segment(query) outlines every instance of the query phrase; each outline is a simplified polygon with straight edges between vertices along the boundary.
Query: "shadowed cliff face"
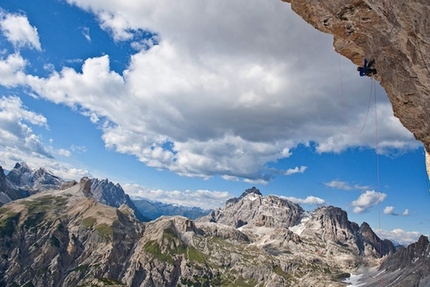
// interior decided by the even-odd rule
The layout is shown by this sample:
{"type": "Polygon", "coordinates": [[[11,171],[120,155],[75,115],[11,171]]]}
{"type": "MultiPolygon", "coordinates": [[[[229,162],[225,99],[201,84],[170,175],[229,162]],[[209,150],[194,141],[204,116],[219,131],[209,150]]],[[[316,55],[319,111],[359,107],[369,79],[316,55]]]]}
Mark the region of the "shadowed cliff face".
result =
{"type": "Polygon", "coordinates": [[[317,29],[334,36],[334,47],[337,52],[348,58],[356,65],[362,65],[363,58],[375,59],[378,74],[375,78],[385,89],[392,104],[394,115],[399,118],[402,124],[413,133],[416,139],[424,143],[426,150],[430,152],[430,39],[430,3],[426,0],[403,0],[397,1],[381,0],[282,0],[291,4],[292,10],[317,29]]]}

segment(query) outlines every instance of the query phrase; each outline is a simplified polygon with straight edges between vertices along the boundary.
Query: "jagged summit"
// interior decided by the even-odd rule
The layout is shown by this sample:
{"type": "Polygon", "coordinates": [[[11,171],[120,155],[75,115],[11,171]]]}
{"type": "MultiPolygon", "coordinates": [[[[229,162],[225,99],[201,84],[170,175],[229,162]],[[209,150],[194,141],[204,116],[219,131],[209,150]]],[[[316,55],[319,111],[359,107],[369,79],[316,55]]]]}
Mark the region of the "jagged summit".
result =
{"type": "Polygon", "coordinates": [[[263,196],[259,189],[255,188],[257,187],[253,187],[249,189],[247,189],[239,196],[241,197],[235,198],[227,199],[226,204],[234,204],[236,203],[245,197],[249,195],[252,195],[252,198],[256,198],[255,196],[259,197],[263,196]]]}
{"type": "Polygon", "coordinates": [[[8,180],[13,184],[18,187],[23,188],[27,190],[31,193],[51,189],[57,189],[61,186],[64,181],[60,178],[56,176],[51,172],[41,167],[35,170],[31,169],[25,162],[19,162],[21,163],[16,163],[14,167],[7,175],[8,180]]]}
{"type": "Polygon", "coordinates": [[[224,207],[218,209],[207,216],[197,219],[201,222],[219,223],[237,228],[251,237],[257,234],[275,232],[296,242],[302,239],[317,240],[326,244],[337,252],[339,248],[347,248],[353,252],[362,256],[369,256],[375,259],[395,252],[394,246],[390,240],[383,241],[376,235],[367,223],[363,223],[360,227],[357,223],[349,221],[347,212],[338,207],[330,206],[322,206],[310,212],[305,212],[300,205],[274,195],[263,196],[259,190],[254,187],[245,191],[240,197],[228,201],[224,207]]]}
{"type": "Polygon", "coordinates": [[[304,211],[299,205],[284,199],[272,195],[264,197],[260,191],[255,187],[246,190],[239,198],[234,198],[227,201],[225,207],[212,212],[207,216],[200,219],[202,221],[216,222],[236,227],[237,228],[246,225],[251,226],[282,227],[286,228],[295,224],[299,219],[304,211]]]}
{"type": "Polygon", "coordinates": [[[107,179],[102,180],[94,178],[95,179],[91,179],[90,186],[91,192],[93,196],[98,202],[115,207],[119,207],[124,204],[128,206],[133,210],[136,217],[140,220],[145,222],[151,220],[143,215],[142,214],[131,199],[125,192],[121,186],[121,185],[117,183],[115,184],[107,179]]]}
{"type": "Polygon", "coordinates": [[[254,194],[256,195],[263,196],[259,189],[255,187],[251,187],[253,188],[247,189],[243,192],[239,198],[240,199],[241,199],[250,194],[254,194]]]}
{"type": "MultiPolygon", "coordinates": [[[[47,190],[4,205],[0,216],[0,286],[30,285],[35,287],[50,286],[104,286],[108,285],[141,287],[172,286],[232,286],[260,286],[264,287],[285,286],[346,286],[340,281],[360,266],[370,267],[379,266],[380,256],[375,247],[386,243],[378,241],[367,222],[360,226],[348,220],[347,213],[339,208],[331,206],[320,207],[311,212],[305,212],[299,205],[274,195],[264,196],[256,189],[251,189],[235,203],[227,204],[210,215],[194,221],[181,216],[162,216],[151,222],[141,222],[136,219],[131,208],[123,204],[116,208],[95,201],[96,190],[93,186],[100,188],[107,187],[112,196],[120,186],[106,180],[93,180],[83,177],[79,183],[73,181],[64,183],[61,190],[47,190]]],[[[426,263],[429,251],[427,238],[423,238],[408,252],[407,261],[413,269],[423,273],[428,265],[422,264],[419,270],[414,267],[416,260],[426,263]]]]}

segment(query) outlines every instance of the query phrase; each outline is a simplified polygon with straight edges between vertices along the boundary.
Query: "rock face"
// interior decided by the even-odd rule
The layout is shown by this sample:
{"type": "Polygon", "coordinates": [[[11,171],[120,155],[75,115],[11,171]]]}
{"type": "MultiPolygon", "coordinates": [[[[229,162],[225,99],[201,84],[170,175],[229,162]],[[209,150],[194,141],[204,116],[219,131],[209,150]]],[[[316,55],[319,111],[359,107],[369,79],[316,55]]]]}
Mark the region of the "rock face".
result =
{"type": "Polygon", "coordinates": [[[303,237],[317,238],[323,241],[331,241],[348,248],[361,255],[375,257],[381,257],[395,253],[395,248],[392,242],[388,240],[382,240],[377,236],[365,221],[359,228],[357,223],[349,221],[346,212],[339,208],[331,206],[323,206],[315,210],[302,219],[302,223],[298,226],[291,229],[296,230],[304,230],[298,233],[303,237]]]}
{"type": "Polygon", "coordinates": [[[133,211],[136,217],[141,221],[145,222],[150,220],[149,218],[145,217],[135,205],[133,201],[130,198],[124,191],[121,185],[112,183],[107,179],[102,180],[96,179],[92,179],[90,183],[90,187],[92,195],[97,201],[103,204],[118,208],[119,207],[124,204],[130,207],[133,211]]]}
{"type": "Polygon", "coordinates": [[[84,277],[97,278],[117,278],[121,269],[118,265],[126,262],[134,244],[139,238],[144,227],[130,214],[98,203],[84,194],[86,179],[80,183],[62,191],[45,191],[3,206],[0,215],[0,286],[79,286],[78,282],[91,283],[84,277]]]}
{"type": "MultiPolygon", "coordinates": [[[[376,78],[385,89],[393,108],[394,114],[408,130],[412,132],[417,139],[424,143],[426,151],[430,152],[430,56],[430,5],[428,1],[422,0],[387,1],[373,0],[349,0],[345,1],[331,0],[282,0],[291,3],[292,10],[317,29],[334,36],[334,47],[337,52],[348,58],[357,65],[362,65],[363,58],[375,58],[378,72],[376,78]]],[[[426,167],[430,176],[430,166],[426,167]]]]}
{"type": "Polygon", "coordinates": [[[225,207],[212,212],[205,218],[212,222],[220,223],[238,228],[245,225],[252,226],[260,226],[281,228],[279,227],[287,228],[295,225],[302,215],[304,211],[300,206],[287,200],[274,196],[270,196],[264,197],[259,190],[254,187],[247,190],[238,198],[229,199],[226,203],[225,207]]]}
{"type": "MultiPolygon", "coordinates": [[[[78,183],[63,185],[63,189],[39,192],[26,198],[11,202],[0,208],[0,286],[33,286],[37,287],[78,286],[129,286],[133,287],[172,286],[346,286],[341,281],[351,271],[363,264],[373,266],[379,262],[374,253],[358,252],[355,246],[344,238],[343,232],[357,225],[348,221],[344,211],[332,207],[320,208],[313,214],[307,214],[297,205],[275,196],[264,197],[258,191],[247,192],[234,203],[230,201],[218,213],[225,211],[236,220],[229,221],[223,216],[213,217],[226,223],[211,222],[211,215],[196,221],[180,216],[168,217],[164,216],[147,223],[137,221],[132,210],[123,205],[118,209],[98,203],[93,197],[95,193],[91,190],[88,178],[84,178],[78,183]],[[238,219],[244,221],[245,209],[250,209],[247,223],[237,228],[238,219]],[[272,216],[278,216],[286,222],[274,220],[272,216]]],[[[365,226],[364,230],[369,231],[371,227],[365,226]]],[[[354,238],[350,233],[345,236],[354,238]]]]}
{"type": "MultiPolygon", "coordinates": [[[[47,190],[54,190],[58,189],[63,190],[78,184],[76,181],[67,182],[43,168],[32,170],[25,162],[16,163],[15,167],[6,175],[0,166],[0,206],[8,202],[29,196],[36,193],[47,190]]],[[[138,219],[142,221],[149,221],[150,219],[142,215],[138,209],[127,195],[119,184],[114,184],[108,180],[90,179],[84,176],[79,184],[81,191],[86,197],[94,199],[103,204],[115,207],[119,207],[125,204],[131,208],[138,219]]]]}
{"type": "Polygon", "coordinates": [[[14,185],[6,176],[2,167],[0,165],[0,206],[13,200],[29,196],[29,192],[24,190],[21,190],[14,186],[14,185]]]}
{"type": "Polygon", "coordinates": [[[425,236],[421,236],[417,242],[412,244],[405,248],[403,248],[387,258],[382,264],[379,269],[380,275],[376,276],[378,278],[367,280],[365,286],[376,287],[380,286],[383,281],[385,286],[430,286],[430,272],[429,268],[430,262],[430,246],[428,238],[425,236]]]}
{"type": "Polygon", "coordinates": [[[37,193],[35,192],[51,189],[58,189],[64,181],[60,178],[56,176],[52,173],[43,168],[40,168],[36,170],[32,170],[26,163],[22,162],[16,164],[12,170],[8,173],[7,177],[9,181],[18,187],[22,189],[27,190],[31,193],[37,193]]]}

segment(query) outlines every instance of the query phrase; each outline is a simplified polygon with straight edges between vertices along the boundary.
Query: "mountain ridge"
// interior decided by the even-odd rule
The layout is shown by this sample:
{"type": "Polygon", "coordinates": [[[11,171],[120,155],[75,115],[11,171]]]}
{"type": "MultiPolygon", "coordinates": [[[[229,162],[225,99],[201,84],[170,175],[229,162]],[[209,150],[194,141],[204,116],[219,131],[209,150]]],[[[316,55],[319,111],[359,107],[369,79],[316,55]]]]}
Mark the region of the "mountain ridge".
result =
{"type": "MultiPolygon", "coordinates": [[[[132,209],[123,203],[118,209],[96,201],[90,178],[83,178],[78,182],[65,182],[60,189],[42,191],[6,204],[0,208],[0,286],[107,286],[203,286],[346,286],[342,281],[361,266],[378,267],[381,261],[380,255],[372,243],[376,237],[367,224],[359,225],[348,221],[346,212],[336,207],[321,207],[312,212],[306,212],[296,204],[272,195],[266,197],[256,192],[247,193],[235,203],[227,201],[225,206],[214,213],[229,212],[234,219],[228,221],[226,217],[214,217],[222,222],[213,222],[212,214],[194,221],[182,216],[162,216],[150,222],[141,222],[136,218],[132,209]],[[356,245],[357,234],[369,240],[361,249],[356,245]],[[237,225],[238,219],[244,219],[248,210],[247,224],[237,225]]],[[[393,256],[386,253],[382,260],[387,260],[393,256]]],[[[418,246],[426,246],[424,239],[418,246]]]]}

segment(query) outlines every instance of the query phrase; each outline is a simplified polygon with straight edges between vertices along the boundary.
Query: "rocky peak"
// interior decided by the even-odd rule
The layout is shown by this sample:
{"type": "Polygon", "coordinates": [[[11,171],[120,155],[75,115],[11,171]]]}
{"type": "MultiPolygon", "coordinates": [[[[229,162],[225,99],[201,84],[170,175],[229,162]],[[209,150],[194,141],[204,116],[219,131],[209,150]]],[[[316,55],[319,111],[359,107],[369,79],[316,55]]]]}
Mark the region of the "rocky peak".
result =
{"type": "Polygon", "coordinates": [[[430,271],[428,267],[430,264],[430,247],[428,239],[426,236],[421,236],[417,242],[413,243],[406,247],[398,250],[397,252],[387,257],[382,263],[379,269],[381,272],[379,277],[372,282],[367,282],[366,286],[376,287],[380,286],[380,282],[384,282],[386,286],[430,286],[430,271]]]}
{"type": "Polygon", "coordinates": [[[18,189],[8,178],[5,174],[3,169],[0,165],[0,206],[13,200],[29,196],[29,194],[27,191],[18,189]]]}
{"type": "Polygon", "coordinates": [[[51,172],[43,168],[40,168],[36,170],[32,170],[26,163],[22,162],[16,164],[12,170],[8,173],[7,178],[14,184],[19,188],[28,190],[30,193],[34,193],[40,191],[51,189],[58,189],[64,181],[56,176],[51,172]]]}
{"type": "Polygon", "coordinates": [[[260,227],[264,226],[267,227],[281,228],[282,227],[287,228],[296,224],[304,211],[299,205],[282,198],[272,195],[264,197],[259,190],[255,188],[247,189],[239,198],[227,201],[225,207],[212,212],[210,215],[200,218],[201,221],[217,222],[238,228],[245,225],[260,227]]]}
{"type": "Polygon", "coordinates": [[[253,187],[249,189],[247,189],[237,198],[232,198],[226,201],[226,204],[234,204],[241,200],[242,199],[248,196],[251,196],[252,198],[259,197],[263,196],[259,189],[255,188],[257,187],[253,187]]]}
{"type": "Polygon", "coordinates": [[[16,163],[13,169],[8,173],[7,178],[13,183],[17,186],[23,187],[21,186],[29,185],[30,182],[31,170],[25,162],[20,162],[22,163],[16,163]]]}
{"type": "Polygon", "coordinates": [[[418,261],[430,263],[430,258],[429,260],[430,252],[430,247],[428,237],[421,235],[417,242],[411,244],[405,248],[401,249],[388,260],[386,262],[384,265],[391,270],[395,270],[401,268],[409,267],[418,261]]]}
{"type": "Polygon", "coordinates": [[[255,188],[257,187],[253,187],[249,189],[247,189],[243,192],[239,198],[240,199],[241,199],[248,195],[253,194],[260,196],[263,196],[259,189],[255,188]]]}
{"type": "Polygon", "coordinates": [[[337,207],[331,206],[322,206],[313,211],[310,215],[310,219],[305,223],[305,230],[302,235],[311,235],[320,234],[321,237],[326,240],[331,240],[336,242],[340,242],[344,243],[349,242],[348,244],[354,244],[356,240],[355,235],[358,229],[358,225],[349,221],[347,215],[345,211],[337,207]]]}
{"type": "MultiPolygon", "coordinates": [[[[430,95],[430,64],[428,56],[430,52],[430,29],[428,29],[428,19],[430,19],[430,6],[427,1],[418,0],[398,1],[356,0],[345,1],[331,0],[282,0],[290,3],[293,11],[318,30],[334,36],[334,49],[357,65],[362,65],[364,58],[375,58],[378,72],[375,78],[384,88],[392,105],[394,114],[408,130],[414,134],[415,138],[423,142],[427,152],[430,152],[430,123],[429,119],[430,111],[429,99],[430,95]]],[[[430,177],[430,166],[426,167],[430,177]]]]}
{"type": "Polygon", "coordinates": [[[87,177],[82,177],[79,183],[79,192],[81,192],[87,197],[92,198],[93,196],[92,192],[91,191],[91,182],[89,178],[87,177]]]}
{"type": "Polygon", "coordinates": [[[324,206],[318,208],[309,214],[309,217],[302,221],[300,225],[291,229],[294,230],[303,230],[300,234],[303,237],[313,238],[317,237],[324,241],[332,241],[342,246],[354,249],[358,254],[375,257],[379,257],[390,254],[394,254],[395,250],[393,243],[389,240],[383,241],[375,234],[369,225],[365,222],[359,227],[357,223],[349,221],[347,214],[345,211],[337,207],[331,206],[324,206]]]}
{"type": "Polygon", "coordinates": [[[98,179],[91,179],[91,191],[93,196],[98,202],[114,207],[119,207],[123,204],[127,205],[133,210],[136,217],[137,218],[142,221],[149,221],[149,219],[142,215],[142,214],[130,198],[124,191],[120,184],[115,184],[107,179],[100,180],[98,179]]]}

